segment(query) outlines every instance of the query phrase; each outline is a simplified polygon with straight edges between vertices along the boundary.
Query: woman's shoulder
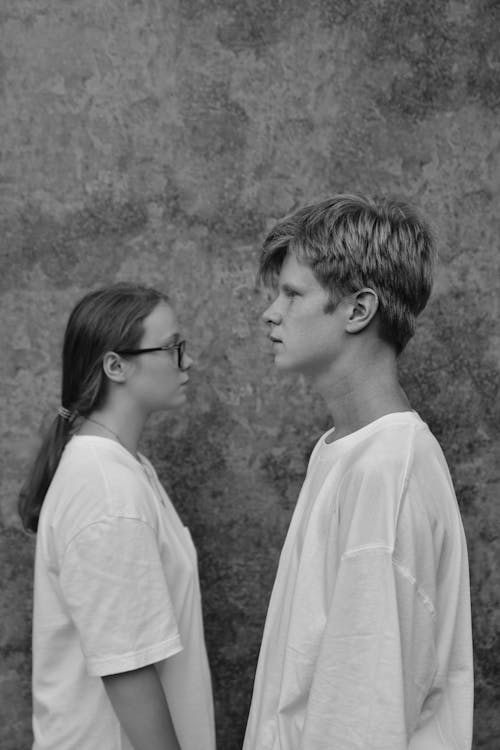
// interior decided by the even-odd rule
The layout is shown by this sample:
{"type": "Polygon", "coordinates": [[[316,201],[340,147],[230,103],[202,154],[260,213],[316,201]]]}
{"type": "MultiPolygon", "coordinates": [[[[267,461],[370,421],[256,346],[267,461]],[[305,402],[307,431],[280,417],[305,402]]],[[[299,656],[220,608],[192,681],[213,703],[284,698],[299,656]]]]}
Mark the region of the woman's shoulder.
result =
{"type": "Polygon", "coordinates": [[[111,441],[85,440],[79,438],[71,440],[64,452],[44,503],[45,514],[50,518],[51,525],[70,527],[74,533],[85,526],[106,519],[126,517],[156,526],[156,516],[154,504],[151,500],[151,489],[140,462],[119,446],[110,445],[111,441]]]}

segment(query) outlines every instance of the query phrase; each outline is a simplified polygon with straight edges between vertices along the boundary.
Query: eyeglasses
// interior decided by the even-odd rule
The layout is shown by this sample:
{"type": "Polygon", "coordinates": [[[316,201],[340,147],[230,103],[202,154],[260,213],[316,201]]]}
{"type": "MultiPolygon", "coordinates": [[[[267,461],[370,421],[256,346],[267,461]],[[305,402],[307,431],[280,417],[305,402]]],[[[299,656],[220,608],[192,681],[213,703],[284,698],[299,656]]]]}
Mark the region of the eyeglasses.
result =
{"type": "Polygon", "coordinates": [[[173,344],[150,348],[136,349],[132,349],[116,351],[116,354],[127,356],[132,356],[159,351],[177,350],[177,365],[179,369],[182,369],[183,358],[185,350],[186,342],[185,340],[181,340],[173,344]]]}

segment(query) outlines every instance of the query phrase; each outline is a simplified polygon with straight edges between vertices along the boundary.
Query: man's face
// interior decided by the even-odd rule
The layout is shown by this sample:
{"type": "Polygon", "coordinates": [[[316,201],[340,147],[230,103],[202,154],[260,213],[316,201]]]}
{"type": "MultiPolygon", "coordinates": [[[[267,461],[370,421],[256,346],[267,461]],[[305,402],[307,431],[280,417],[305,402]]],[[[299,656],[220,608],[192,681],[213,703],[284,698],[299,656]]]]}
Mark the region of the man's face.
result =
{"type": "Polygon", "coordinates": [[[344,342],[344,331],[342,311],[342,303],[331,313],[326,313],[325,309],[329,301],[328,292],[321,286],[308,266],[298,261],[294,254],[287,254],[280,272],[277,297],[271,305],[263,314],[263,318],[269,326],[269,337],[273,343],[275,365],[280,369],[300,372],[314,377],[320,376],[328,371],[340,353],[344,342]]]}

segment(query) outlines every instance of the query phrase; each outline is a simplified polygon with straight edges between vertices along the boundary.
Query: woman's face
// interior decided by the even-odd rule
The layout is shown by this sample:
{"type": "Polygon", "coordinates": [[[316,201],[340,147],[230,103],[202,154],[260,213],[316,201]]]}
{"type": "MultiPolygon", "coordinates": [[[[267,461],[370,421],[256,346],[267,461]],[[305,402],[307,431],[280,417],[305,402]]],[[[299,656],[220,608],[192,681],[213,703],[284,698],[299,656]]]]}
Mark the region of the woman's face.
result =
{"type": "MultiPolygon", "coordinates": [[[[155,351],[132,356],[129,361],[130,367],[127,382],[130,392],[140,403],[148,414],[153,411],[178,407],[186,401],[186,386],[189,380],[188,371],[193,362],[188,354],[184,353],[181,370],[178,365],[178,350],[173,348],[166,351],[155,351]]],[[[136,349],[146,349],[171,345],[181,340],[175,313],[167,303],[161,301],[143,321],[144,333],[136,349]]]]}

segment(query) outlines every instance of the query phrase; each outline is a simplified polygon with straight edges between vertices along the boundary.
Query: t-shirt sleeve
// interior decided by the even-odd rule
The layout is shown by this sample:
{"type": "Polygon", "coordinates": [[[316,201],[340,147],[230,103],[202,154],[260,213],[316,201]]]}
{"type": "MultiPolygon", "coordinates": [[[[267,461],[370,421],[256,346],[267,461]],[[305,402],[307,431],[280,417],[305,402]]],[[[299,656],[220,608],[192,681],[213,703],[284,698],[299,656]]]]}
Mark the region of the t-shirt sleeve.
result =
{"type": "Polygon", "coordinates": [[[182,650],[182,646],[167,584],[161,563],[155,532],[146,522],[137,519],[110,516],[86,527],[73,538],[65,550],[60,566],[60,585],[72,619],[78,632],[89,674],[101,676],[132,670],[163,660],[182,650]]]}
{"type": "Polygon", "coordinates": [[[407,750],[409,737],[415,727],[415,721],[432,678],[435,666],[433,643],[433,618],[409,573],[397,567],[389,550],[377,548],[345,556],[341,561],[332,602],[328,614],[309,697],[300,750],[330,750],[337,747],[346,750],[407,750]]]}

